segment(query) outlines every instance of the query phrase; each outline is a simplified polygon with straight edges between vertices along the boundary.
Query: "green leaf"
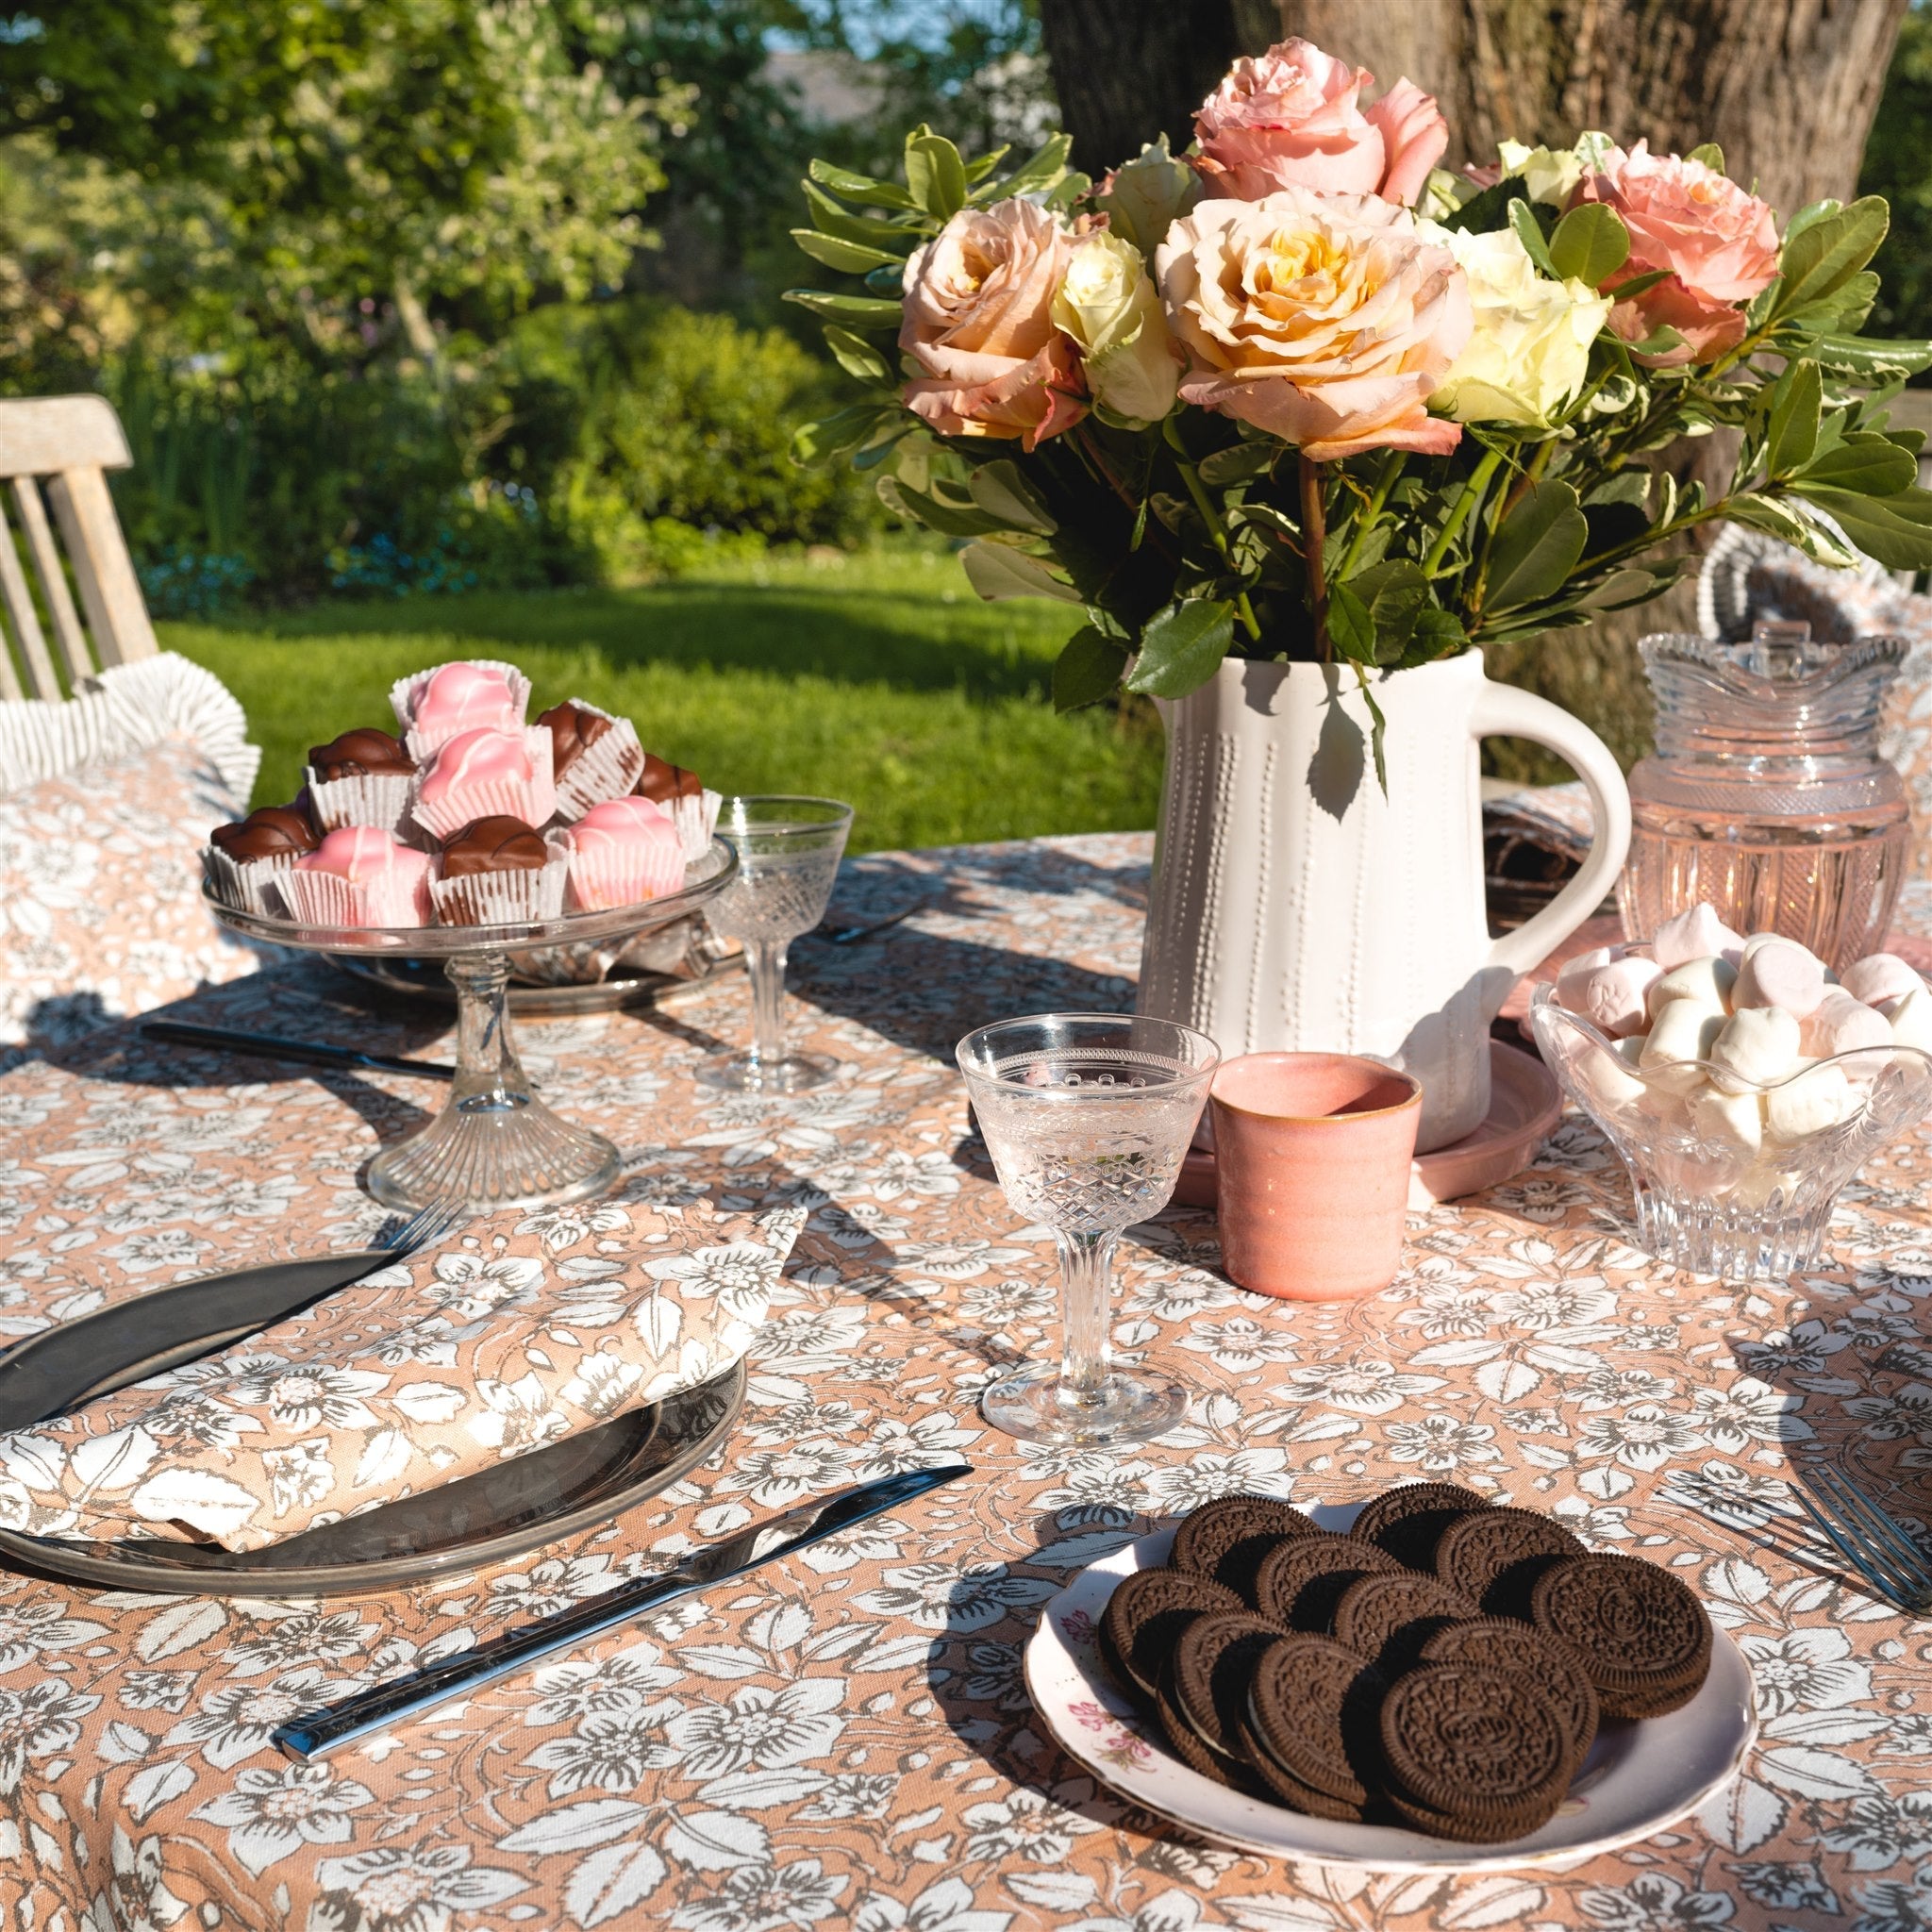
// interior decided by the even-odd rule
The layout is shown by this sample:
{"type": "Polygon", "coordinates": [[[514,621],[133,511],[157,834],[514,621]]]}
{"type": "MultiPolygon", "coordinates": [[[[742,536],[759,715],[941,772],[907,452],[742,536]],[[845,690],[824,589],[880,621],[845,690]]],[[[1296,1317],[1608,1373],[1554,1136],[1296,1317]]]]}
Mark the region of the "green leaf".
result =
{"type": "Polygon", "coordinates": [[[1785,241],[1787,244],[1806,229],[1840,211],[1844,204],[1834,198],[1824,198],[1802,208],[1790,219],[1785,231],[1785,241]]]}
{"type": "Polygon", "coordinates": [[[955,537],[974,537],[986,535],[1005,527],[999,520],[974,508],[958,508],[916,489],[893,475],[881,477],[875,487],[882,502],[908,522],[916,522],[941,534],[955,537]]]}
{"type": "Polygon", "coordinates": [[[1207,456],[1196,467],[1200,480],[1210,487],[1224,488],[1254,480],[1264,475],[1282,452],[1280,446],[1260,442],[1239,441],[1207,456]]]}
{"type": "Polygon", "coordinates": [[[1805,465],[1791,479],[1793,488],[1807,491],[1820,485],[1869,496],[1889,497],[1909,487],[1916,479],[1917,466],[1913,457],[1887,438],[1868,432],[1857,432],[1805,465]]]}
{"type": "Polygon", "coordinates": [[[831,293],[820,291],[798,289],[785,291],[782,299],[795,304],[821,317],[860,328],[898,327],[903,319],[902,303],[885,299],[831,293]]]}
{"type": "Polygon", "coordinates": [[[1889,225],[1889,208],[1881,196],[1866,196],[1787,237],[1779,261],[1784,285],[1774,312],[1780,316],[1794,313],[1823,299],[1848,282],[1869,260],[1885,238],[1889,225]]]}
{"type": "Polygon", "coordinates": [[[1432,607],[1420,612],[1405,656],[1405,663],[1411,665],[1430,661],[1458,652],[1467,647],[1469,640],[1459,618],[1453,612],[1432,607]]]}
{"type": "Polygon", "coordinates": [[[1127,648],[1089,624],[1074,634],[1055,662],[1052,677],[1052,696],[1055,711],[1063,714],[1107,698],[1118,686],[1129,658],[1127,648]]]}
{"type": "Polygon", "coordinates": [[[1371,741],[1373,759],[1379,788],[1387,800],[1388,787],[1385,749],[1387,721],[1372,689],[1366,666],[1357,661],[1355,668],[1360,691],[1372,720],[1371,741]]]}
{"type": "Polygon", "coordinates": [[[1508,220],[1507,210],[1511,202],[1526,198],[1526,188],[1521,175],[1509,175],[1477,193],[1442,220],[1442,225],[1457,230],[1474,233],[1487,233],[1506,225],[1508,220]]]}
{"type": "Polygon", "coordinates": [[[984,154],[966,161],[964,165],[967,181],[971,184],[975,184],[989,177],[1010,150],[1010,143],[1006,143],[984,154]]]}
{"type": "Polygon", "coordinates": [[[1375,656],[1375,627],[1374,618],[1366,602],[1350,585],[1345,583],[1334,586],[1329,590],[1326,617],[1328,637],[1336,652],[1344,658],[1363,663],[1374,663],[1375,656]]]}
{"type": "Polygon", "coordinates": [[[846,240],[808,228],[799,227],[790,231],[796,245],[808,256],[827,266],[842,272],[859,274],[883,264],[898,265],[902,258],[877,247],[846,240]]]}
{"type": "Polygon", "coordinates": [[[1633,299],[1669,278],[1671,271],[1659,269],[1631,275],[1621,281],[1611,292],[1618,302],[1633,299]]]}
{"type": "Polygon", "coordinates": [[[1577,602],[1584,608],[1600,610],[1616,609],[1641,603],[1659,593],[1666,584],[1658,581],[1651,570],[1642,568],[1624,568],[1612,571],[1604,581],[1581,594],[1577,602]]]}
{"type": "Polygon", "coordinates": [[[1344,587],[1362,598],[1374,625],[1375,662],[1386,665],[1399,663],[1422,614],[1429,603],[1428,580],[1418,563],[1407,558],[1394,558],[1357,572],[1344,587]]]}
{"type": "Polygon", "coordinates": [[[1826,333],[1807,343],[1807,353],[1831,371],[1875,381],[1917,374],[1932,365],[1932,341],[1891,341],[1826,333]]]}
{"type": "Polygon", "coordinates": [[[1038,491],[1013,459],[1001,458],[974,469],[967,487],[975,505],[1004,525],[1045,536],[1053,535],[1059,526],[1038,491]]]}
{"type": "Polygon", "coordinates": [[[904,155],[908,190],[915,203],[927,213],[943,223],[965,205],[968,188],[964,164],[955,143],[922,127],[908,137],[904,155]]]}
{"type": "Polygon", "coordinates": [[[1581,557],[1590,531],[1574,488],[1564,481],[1541,482],[1526,492],[1496,530],[1488,566],[1484,608],[1497,611],[1548,598],[1561,588],[1581,557]]]}
{"type": "Polygon", "coordinates": [[[1052,136],[1010,175],[996,184],[1000,198],[1053,189],[1065,174],[1073,138],[1062,131],[1052,136]]]}
{"type": "Polygon", "coordinates": [[[894,419],[898,412],[871,403],[850,405],[830,415],[799,425],[792,436],[791,448],[791,459],[802,466],[812,466],[869,441],[882,423],[894,419]]]}
{"type": "Polygon", "coordinates": [[[1915,488],[1877,498],[1837,490],[1793,485],[1793,490],[1831,516],[1859,551],[1888,568],[1917,571],[1932,568],[1932,492],[1915,488]]]}
{"type": "Polygon", "coordinates": [[[1598,202],[1577,205],[1559,220],[1548,242],[1548,256],[1557,275],[1563,278],[1580,280],[1594,290],[1624,264],[1631,247],[1628,230],[1611,208],[1598,202]]]}
{"type": "Polygon", "coordinates": [[[846,373],[858,380],[882,384],[891,382],[893,374],[884,356],[862,337],[847,329],[829,324],[823,328],[824,339],[833,357],[846,373]]]}
{"type": "Polygon", "coordinates": [[[993,601],[1022,597],[1037,597],[1075,604],[1082,602],[1079,592],[1051,573],[1045,564],[1006,543],[986,540],[971,542],[960,554],[960,563],[975,591],[983,599],[993,601]]]}
{"type": "Polygon", "coordinates": [[[800,183],[817,229],[843,239],[892,250],[902,258],[923,239],[917,229],[882,219],[854,215],[808,179],[800,183]]]}
{"type": "Polygon", "coordinates": [[[1624,345],[1633,356],[1660,356],[1682,346],[1684,339],[1676,329],[1663,325],[1643,340],[1624,345]]]}
{"type": "Polygon", "coordinates": [[[1764,463],[1768,474],[1777,477],[1810,461],[1817,448],[1823,396],[1822,377],[1817,364],[1807,359],[1790,362],[1774,386],[1764,463]]]}
{"type": "Polygon", "coordinates": [[[1716,172],[1724,173],[1724,157],[1722,147],[1717,142],[1706,142],[1692,148],[1687,158],[1700,162],[1716,172]]]}
{"type": "Polygon", "coordinates": [[[870,177],[815,158],[808,164],[809,177],[837,194],[864,205],[890,207],[911,210],[917,205],[908,192],[894,184],[870,177]]]}
{"type": "Polygon", "coordinates": [[[1508,203],[1507,221],[1535,266],[1547,275],[1558,277],[1547,242],[1531,203],[1524,199],[1508,203]]]}
{"type": "Polygon", "coordinates": [[[1726,513],[1729,519],[1767,533],[1797,548],[1819,562],[1834,568],[1848,568],[1856,562],[1856,557],[1810,520],[1799,514],[1788,504],[1774,499],[1747,493],[1730,498],[1726,513]]]}
{"type": "Polygon", "coordinates": [[[1232,642],[1233,605],[1225,600],[1177,599],[1158,611],[1142,629],[1139,655],[1126,687],[1130,691],[1161,697],[1179,698],[1202,685],[1218,668],[1232,642]]]}

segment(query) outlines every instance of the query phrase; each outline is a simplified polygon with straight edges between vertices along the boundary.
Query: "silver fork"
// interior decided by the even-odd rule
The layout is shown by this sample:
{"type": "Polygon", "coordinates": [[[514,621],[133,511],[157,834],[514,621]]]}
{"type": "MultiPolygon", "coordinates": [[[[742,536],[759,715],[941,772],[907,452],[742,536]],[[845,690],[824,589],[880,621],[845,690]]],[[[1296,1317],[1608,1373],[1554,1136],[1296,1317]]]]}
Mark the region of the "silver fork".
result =
{"type": "Polygon", "coordinates": [[[1857,1493],[1844,1478],[1829,1468],[1819,1466],[1810,1471],[1821,1491],[1817,1501],[1795,1482],[1791,1487],[1800,1504],[1859,1577],[1883,1598],[1911,1615],[1932,1610],[1932,1562],[1900,1525],[1857,1493]]]}
{"type": "Polygon", "coordinates": [[[387,1229],[373,1241],[372,1249],[405,1258],[442,1240],[469,1219],[468,1211],[449,1204],[431,1204],[417,1210],[413,1215],[387,1229]]]}

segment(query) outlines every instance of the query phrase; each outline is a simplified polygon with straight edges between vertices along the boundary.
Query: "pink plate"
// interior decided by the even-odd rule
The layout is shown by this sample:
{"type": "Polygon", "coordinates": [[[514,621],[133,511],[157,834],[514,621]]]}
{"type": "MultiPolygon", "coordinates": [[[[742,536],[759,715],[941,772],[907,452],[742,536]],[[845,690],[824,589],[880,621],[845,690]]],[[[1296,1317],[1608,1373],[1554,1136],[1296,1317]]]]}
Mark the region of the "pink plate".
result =
{"type": "MultiPolygon", "coordinates": [[[[1499,1041],[1491,1041],[1491,1104],[1484,1123],[1461,1141],[1415,1158],[1407,1203],[1412,1210],[1470,1194],[1510,1179],[1526,1166],[1561,1114],[1561,1095],[1556,1081],[1540,1058],[1499,1041]]],[[[1196,1149],[1188,1155],[1173,1199],[1184,1206],[1213,1207],[1218,1197],[1213,1152],[1196,1149]]]]}

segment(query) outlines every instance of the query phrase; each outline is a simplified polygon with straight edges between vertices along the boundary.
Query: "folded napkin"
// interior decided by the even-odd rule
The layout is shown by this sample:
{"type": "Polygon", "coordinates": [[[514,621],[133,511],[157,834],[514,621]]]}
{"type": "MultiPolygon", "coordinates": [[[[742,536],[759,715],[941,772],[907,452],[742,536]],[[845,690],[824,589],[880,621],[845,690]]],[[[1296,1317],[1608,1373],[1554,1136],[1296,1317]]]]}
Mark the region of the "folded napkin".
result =
{"type": "Polygon", "coordinates": [[[211,1541],[231,1551],[250,1551],[538,1449],[723,1374],[748,1350],[806,1211],[788,1208],[760,1218],[720,1215],[712,1206],[619,1197],[586,1208],[474,1227],[442,1251],[385,1269],[228,1349],[102,1398],[58,1419],[0,1437],[0,1524],[31,1534],[71,1539],[211,1541]]]}

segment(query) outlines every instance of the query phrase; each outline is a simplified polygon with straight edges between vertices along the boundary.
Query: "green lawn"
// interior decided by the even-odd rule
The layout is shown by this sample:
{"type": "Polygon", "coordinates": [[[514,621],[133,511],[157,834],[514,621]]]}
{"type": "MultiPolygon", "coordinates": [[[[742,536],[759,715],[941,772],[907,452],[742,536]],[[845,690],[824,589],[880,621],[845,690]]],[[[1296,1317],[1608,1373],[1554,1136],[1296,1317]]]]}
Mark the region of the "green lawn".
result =
{"type": "Polygon", "coordinates": [[[515,660],[533,679],[533,711],[572,694],[634,718],[644,743],[724,791],[807,791],[836,794],[857,805],[854,850],[1152,825],[1161,758],[1158,725],[1144,709],[1055,718],[1044,694],[1053,658],[1079,618],[1070,608],[1037,602],[980,603],[950,556],[887,549],[834,562],[790,557],[726,565],[634,591],[561,591],[341,604],[228,624],[158,625],[164,643],[213,670],[240,698],[266,755],[255,803],[282,802],[298,787],[305,748],[356,724],[392,724],[388,693],[393,679],[425,664],[468,655],[515,660]]]}

